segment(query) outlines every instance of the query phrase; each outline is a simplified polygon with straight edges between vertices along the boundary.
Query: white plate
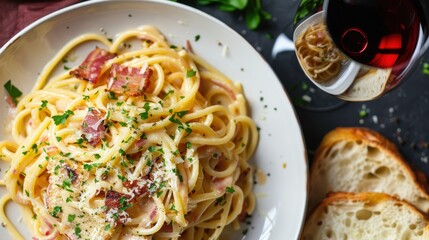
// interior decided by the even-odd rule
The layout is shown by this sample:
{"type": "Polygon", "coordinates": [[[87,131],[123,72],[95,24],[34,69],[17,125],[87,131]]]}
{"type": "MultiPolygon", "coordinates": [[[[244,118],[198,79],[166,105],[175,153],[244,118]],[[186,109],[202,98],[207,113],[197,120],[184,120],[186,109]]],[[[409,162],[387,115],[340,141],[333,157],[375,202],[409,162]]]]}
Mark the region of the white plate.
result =
{"type": "MultiPolygon", "coordinates": [[[[104,31],[110,36],[128,29],[148,24],[157,26],[172,44],[183,46],[186,40],[191,40],[194,51],[235,81],[242,82],[249,104],[253,118],[260,129],[260,142],[254,158],[257,167],[269,175],[265,184],[255,186],[254,191],[257,196],[257,208],[251,219],[251,224],[243,226],[248,229],[247,235],[237,234],[234,239],[244,238],[253,240],[260,239],[298,239],[305,212],[307,195],[307,168],[306,155],[300,127],[291,104],[281,84],[269,66],[254,48],[245,41],[242,37],[220,21],[196,9],[168,1],[130,1],[89,1],[61,10],[46,17],[27,27],[0,49],[0,87],[9,79],[25,93],[29,91],[33,85],[38,73],[43,67],[65,43],[76,36],[84,33],[104,31]],[[193,42],[195,35],[201,35],[198,42],[193,42]]],[[[0,101],[0,123],[3,128],[11,120],[6,117],[7,109],[5,101],[0,101]]],[[[21,214],[14,206],[8,206],[8,215],[15,221],[19,221],[21,214]]],[[[30,238],[31,235],[23,223],[18,223],[20,229],[26,232],[26,238],[30,238]]],[[[5,229],[0,226],[0,235],[2,239],[8,239],[5,229]]],[[[0,131],[0,140],[8,137],[5,131],[0,131]]],[[[7,168],[2,165],[0,173],[4,173],[7,168]]],[[[0,195],[5,195],[5,190],[1,189],[0,195]]],[[[0,94],[4,96],[3,89],[0,94]]]]}

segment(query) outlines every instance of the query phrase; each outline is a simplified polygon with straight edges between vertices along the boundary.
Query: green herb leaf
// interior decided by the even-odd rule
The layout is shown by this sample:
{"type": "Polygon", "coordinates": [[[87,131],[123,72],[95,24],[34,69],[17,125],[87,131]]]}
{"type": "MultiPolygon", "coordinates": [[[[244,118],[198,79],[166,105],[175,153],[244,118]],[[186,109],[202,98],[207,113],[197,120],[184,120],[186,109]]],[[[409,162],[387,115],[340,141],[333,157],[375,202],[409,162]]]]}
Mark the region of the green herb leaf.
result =
{"type": "Polygon", "coordinates": [[[141,118],[141,119],[146,120],[144,119],[148,119],[149,115],[150,106],[148,102],[146,102],[143,107],[145,111],[146,112],[143,112],[139,114],[141,118]]]}
{"type": "Polygon", "coordinates": [[[422,72],[424,74],[429,75],[429,63],[425,63],[427,62],[423,63],[423,67],[422,72]]]}
{"type": "Polygon", "coordinates": [[[8,94],[12,99],[15,104],[17,104],[18,103],[17,98],[19,98],[22,94],[22,93],[17,87],[12,84],[11,80],[8,80],[4,85],[5,90],[9,93],[8,94]]]}
{"type": "Polygon", "coordinates": [[[44,110],[42,109],[47,108],[48,101],[46,100],[42,100],[41,107],[40,105],[39,111],[44,110]]]}
{"type": "Polygon", "coordinates": [[[196,75],[196,71],[193,69],[189,70],[188,70],[186,74],[187,79],[188,78],[193,77],[196,75]]]}
{"type": "Polygon", "coordinates": [[[75,214],[69,214],[68,217],[68,222],[73,222],[76,216],[75,214]]]}
{"type": "Polygon", "coordinates": [[[232,187],[228,186],[227,188],[226,186],[226,192],[230,193],[234,193],[235,191],[236,190],[232,187]]]}
{"type": "Polygon", "coordinates": [[[183,110],[185,111],[176,112],[177,116],[180,118],[182,118],[187,112],[188,114],[188,110],[183,110]]]}
{"type": "Polygon", "coordinates": [[[76,225],[75,228],[75,235],[80,238],[81,238],[81,232],[80,223],[76,225]]]}
{"type": "Polygon", "coordinates": [[[55,125],[64,124],[68,118],[69,116],[74,114],[73,111],[69,110],[66,110],[63,115],[58,115],[52,116],[52,118],[54,121],[55,125]]]}
{"type": "Polygon", "coordinates": [[[115,100],[119,99],[115,96],[115,93],[113,92],[108,92],[108,95],[107,95],[109,99],[115,100]]]}
{"type": "Polygon", "coordinates": [[[51,213],[51,214],[53,217],[58,218],[58,214],[62,212],[62,207],[60,206],[55,206],[52,212],[51,213]]]}
{"type": "Polygon", "coordinates": [[[261,22],[261,17],[259,13],[259,10],[254,2],[256,2],[259,0],[251,0],[249,5],[246,9],[245,13],[245,17],[246,23],[248,28],[252,30],[256,29],[260,24],[261,22]]]}
{"type": "Polygon", "coordinates": [[[106,231],[110,230],[111,226],[112,225],[108,224],[104,227],[105,232],[106,231]]]}

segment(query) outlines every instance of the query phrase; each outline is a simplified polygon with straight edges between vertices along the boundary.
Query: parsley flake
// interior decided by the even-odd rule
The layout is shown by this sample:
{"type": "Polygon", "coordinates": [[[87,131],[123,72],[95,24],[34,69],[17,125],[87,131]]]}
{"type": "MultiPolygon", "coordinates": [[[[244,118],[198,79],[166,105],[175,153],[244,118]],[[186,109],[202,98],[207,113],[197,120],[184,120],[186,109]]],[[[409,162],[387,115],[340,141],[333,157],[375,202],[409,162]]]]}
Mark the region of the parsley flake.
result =
{"type": "Polygon", "coordinates": [[[186,77],[189,78],[194,77],[196,75],[196,71],[193,69],[189,70],[188,70],[186,74],[186,77]]]}
{"type": "Polygon", "coordinates": [[[63,115],[58,115],[52,116],[52,118],[54,121],[55,125],[64,124],[68,118],[70,116],[74,114],[74,112],[70,110],[66,110],[63,115]]]}
{"type": "Polygon", "coordinates": [[[47,108],[48,101],[46,100],[42,100],[41,107],[40,105],[39,111],[44,110],[42,109],[47,108]]]}
{"type": "Polygon", "coordinates": [[[15,86],[11,83],[11,80],[8,80],[4,85],[5,90],[7,91],[9,95],[12,99],[15,104],[17,104],[18,103],[17,98],[19,98],[22,94],[22,92],[15,86]]]}
{"type": "Polygon", "coordinates": [[[232,187],[228,186],[227,188],[226,186],[226,192],[230,193],[234,193],[235,191],[236,190],[232,187]]]}

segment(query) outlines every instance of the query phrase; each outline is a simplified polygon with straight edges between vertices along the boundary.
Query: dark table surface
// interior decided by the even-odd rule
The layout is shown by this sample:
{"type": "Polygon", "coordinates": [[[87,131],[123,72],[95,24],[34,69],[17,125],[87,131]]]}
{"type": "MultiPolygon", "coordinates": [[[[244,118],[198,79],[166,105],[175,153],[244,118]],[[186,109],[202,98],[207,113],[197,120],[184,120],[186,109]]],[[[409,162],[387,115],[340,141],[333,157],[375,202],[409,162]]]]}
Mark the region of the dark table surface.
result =
{"type": "MultiPolygon", "coordinates": [[[[429,168],[428,164],[429,154],[429,124],[427,124],[429,116],[429,75],[422,74],[423,62],[429,62],[429,51],[425,54],[410,76],[398,87],[382,97],[368,102],[343,102],[340,106],[328,111],[314,111],[302,106],[302,101],[294,101],[304,95],[312,96],[319,92],[315,86],[308,82],[303,76],[293,52],[279,54],[276,58],[271,57],[271,53],[276,37],[283,32],[290,36],[293,29],[292,23],[299,1],[295,0],[262,0],[263,8],[271,14],[273,18],[263,23],[261,27],[254,31],[247,29],[243,16],[238,12],[231,13],[218,10],[215,5],[201,6],[192,1],[179,1],[197,8],[221,20],[239,33],[253,45],[271,66],[279,78],[288,94],[291,98],[299,120],[307,147],[310,161],[321,140],[326,133],[337,127],[366,127],[379,132],[398,146],[400,151],[412,166],[424,172],[429,176],[429,168]],[[304,82],[309,88],[305,92],[299,86],[304,82]],[[364,109],[367,114],[363,118],[359,113],[364,109]]],[[[337,101],[327,96],[328,101],[337,101]]]]}

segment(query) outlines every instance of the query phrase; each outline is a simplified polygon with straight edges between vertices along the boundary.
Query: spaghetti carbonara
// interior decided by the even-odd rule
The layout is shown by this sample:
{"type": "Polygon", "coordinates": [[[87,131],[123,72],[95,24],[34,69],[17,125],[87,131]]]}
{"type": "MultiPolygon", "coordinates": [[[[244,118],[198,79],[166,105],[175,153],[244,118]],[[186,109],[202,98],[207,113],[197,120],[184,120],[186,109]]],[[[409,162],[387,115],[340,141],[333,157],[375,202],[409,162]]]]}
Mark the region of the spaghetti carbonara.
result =
{"type": "Polygon", "coordinates": [[[2,200],[2,217],[15,239],[22,238],[8,221],[4,213],[5,203],[10,199],[22,205],[35,239],[218,239],[227,224],[238,227],[239,220],[252,212],[255,204],[252,188],[253,182],[252,169],[248,162],[257,144],[258,135],[254,122],[247,116],[246,103],[240,84],[233,82],[187,49],[170,45],[156,28],[147,26],[117,34],[114,40],[99,34],[85,34],[69,42],[43,69],[32,91],[18,102],[12,128],[13,141],[0,142],[1,158],[11,163],[4,180],[8,193],[2,200]],[[101,45],[90,50],[84,61],[73,63],[73,51],[85,43],[94,41],[101,45]],[[77,65],[70,69],[63,69],[66,65],[77,65]]]}
{"type": "Polygon", "coordinates": [[[311,25],[299,35],[295,43],[296,47],[296,53],[301,64],[304,70],[312,80],[319,82],[327,82],[337,76],[341,69],[343,58],[328,35],[325,23],[316,23],[311,25]]]}

